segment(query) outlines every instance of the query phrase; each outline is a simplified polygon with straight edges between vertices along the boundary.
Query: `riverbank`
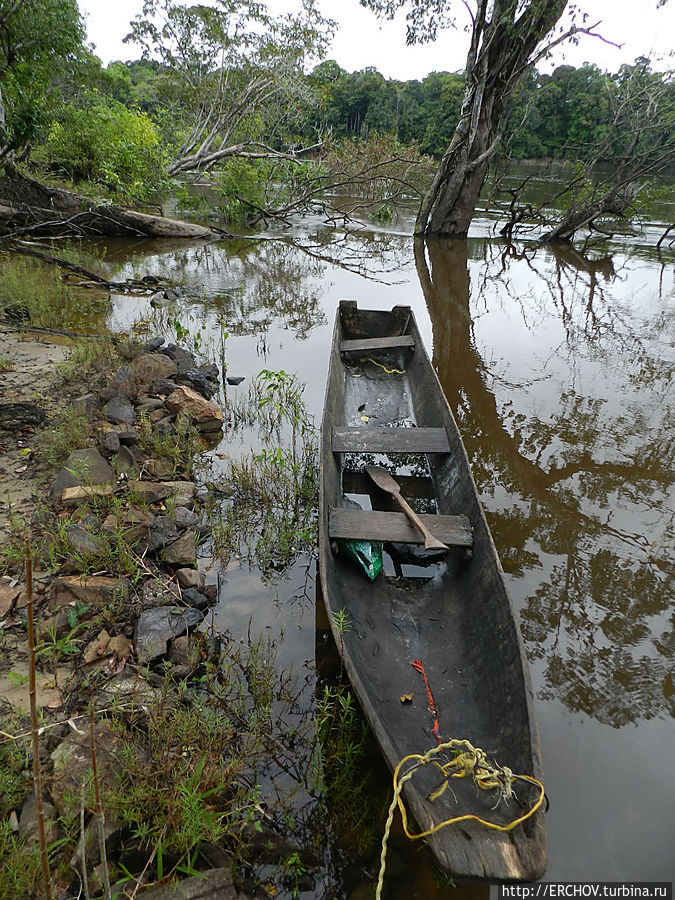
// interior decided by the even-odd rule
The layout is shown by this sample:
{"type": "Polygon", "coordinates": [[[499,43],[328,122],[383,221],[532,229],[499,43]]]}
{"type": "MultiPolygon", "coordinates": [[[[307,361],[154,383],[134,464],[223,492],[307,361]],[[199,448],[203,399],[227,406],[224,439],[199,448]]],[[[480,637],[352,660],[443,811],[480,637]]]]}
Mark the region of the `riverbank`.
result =
{"type": "Polygon", "coordinates": [[[195,477],[202,452],[221,437],[223,411],[209,400],[220,376],[215,365],[200,365],[191,353],[158,337],[144,343],[115,337],[89,338],[70,346],[5,328],[0,333],[0,439],[2,446],[0,469],[0,766],[4,774],[0,791],[0,897],[45,896],[39,873],[38,821],[31,771],[28,677],[26,541],[32,558],[38,656],[36,673],[45,824],[54,896],[66,897],[85,886],[85,896],[106,895],[106,877],[119,896],[163,897],[172,874],[183,879],[172,897],[243,896],[232,880],[232,859],[225,846],[259,821],[254,799],[241,775],[255,750],[253,733],[242,716],[235,735],[231,720],[195,703],[195,686],[207,681],[209,665],[220,654],[213,638],[197,628],[216,599],[218,586],[199,569],[198,544],[209,527],[195,477]],[[105,819],[103,844],[98,839],[95,788],[101,791],[105,819]],[[92,778],[92,751],[97,757],[97,779],[92,778]]]}

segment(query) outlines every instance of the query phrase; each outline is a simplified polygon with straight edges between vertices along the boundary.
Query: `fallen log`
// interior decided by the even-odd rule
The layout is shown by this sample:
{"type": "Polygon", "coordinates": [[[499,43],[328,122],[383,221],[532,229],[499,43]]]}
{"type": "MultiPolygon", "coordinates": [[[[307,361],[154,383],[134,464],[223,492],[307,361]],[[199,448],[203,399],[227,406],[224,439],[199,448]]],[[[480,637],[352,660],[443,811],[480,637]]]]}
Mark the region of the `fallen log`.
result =
{"type": "Polygon", "coordinates": [[[227,232],[161,216],[136,211],[114,204],[91,201],[65,189],[45,185],[11,168],[0,181],[0,234],[15,236],[58,236],[69,235],[86,237],[125,236],[214,240],[229,236],[227,232]]]}

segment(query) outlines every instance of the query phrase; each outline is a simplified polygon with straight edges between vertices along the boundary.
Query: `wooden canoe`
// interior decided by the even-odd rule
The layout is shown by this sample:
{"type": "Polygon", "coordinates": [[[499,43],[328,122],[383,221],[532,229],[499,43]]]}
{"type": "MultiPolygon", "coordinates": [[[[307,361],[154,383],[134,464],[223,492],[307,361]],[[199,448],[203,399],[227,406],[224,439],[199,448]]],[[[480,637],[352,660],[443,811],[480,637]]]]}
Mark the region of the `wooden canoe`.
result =
{"type": "MultiPolygon", "coordinates": [[[[337,311],[322,425],[320,519],[320,574],[326,608],[343,664],[371,728],[392,771],[407,754],[424,753],[437,744],[424,676],[411,665],[416,659],[422,662],[435,703],[441,740],[466,739],[486,752],[489,758],[519,774],[542,778],[540,752],[532,705],[532,692],[522,639],[497,554],[479,499],[459,432],[408,307],[396,307],[390,311],[361,310],[353,301],[343,301],[337,311]],[[423,538],[385,494],[373,485],[364,468],[373,463],[387,467],[429,529],[451,548],[440,557],[420,559],[423,538]],[[339,550],[344,540],[383,540],[385,567],[372,582],[360,567],[339,550]]],[[[471,819],[442,829],[427,839],[438,862],[454,877],[502,882],[539,879],[546,868],[544,815],[542,810],[508,833],[488,829],[471,819]]],[[[533,801],[533,786],[521,782],[516,798],[495,805],[495,794],[478,790],[469,778],[449,781],[451,788],[432,800],[443,779],[432,766],[424,766],[403,788],[403,798],[420,831],[466,812],[502,825],[518,818],[533,801]]]]}

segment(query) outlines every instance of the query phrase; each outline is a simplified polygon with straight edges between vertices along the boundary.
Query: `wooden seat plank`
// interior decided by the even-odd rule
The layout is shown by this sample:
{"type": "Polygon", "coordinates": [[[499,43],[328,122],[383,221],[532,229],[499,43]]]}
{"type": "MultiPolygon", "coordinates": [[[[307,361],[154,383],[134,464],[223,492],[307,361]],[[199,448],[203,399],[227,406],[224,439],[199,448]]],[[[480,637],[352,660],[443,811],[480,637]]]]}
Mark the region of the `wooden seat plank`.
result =
{"type": "Polygon", "coordinates": [[[400,336],[390,336],[377,338],[342,340],[340,344],[340,348],[341,352],[376,352],[380,350],[398,349],[402,348],[414,349],[415,343],[411,335],[402,335],[400,336]]]}
{"type": "Polygon", "coordinates": [[[346,453],[450,453],[450,448],[446,431],[442,428],[408,428],[377,426],[351,428],[334,428],[332,432],[332,451],[346,453]]]}
{"type": "MultiPolygon", "coordinates": [[[[391,542],[424,543],[424,539],[403,513],[331,507],[329,514],[329,539],[367,540],[391,542]]],[[[473,541],[471,524],[467,516],[461,515],[454,516],[422,514],[420,518],[433,535],[449,546],[472,547],[473,541]]]]}

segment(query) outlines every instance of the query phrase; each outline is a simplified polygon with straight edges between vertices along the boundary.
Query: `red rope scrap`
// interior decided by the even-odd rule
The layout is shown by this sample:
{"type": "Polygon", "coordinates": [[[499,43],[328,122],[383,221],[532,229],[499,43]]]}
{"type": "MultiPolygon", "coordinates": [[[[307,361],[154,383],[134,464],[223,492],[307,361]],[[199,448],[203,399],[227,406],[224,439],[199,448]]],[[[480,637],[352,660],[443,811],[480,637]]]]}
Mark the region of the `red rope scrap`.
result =
{"type": "Polygon", "coordinates": [[[439,744],[442,742],[438,720],[438,715],[434,700],[423,664],[419,659],[415,659],[411,664],[422,676],[424,680],[428,695],[429,707],[429,711],[434,718],[433,733],[439,744]]]}

